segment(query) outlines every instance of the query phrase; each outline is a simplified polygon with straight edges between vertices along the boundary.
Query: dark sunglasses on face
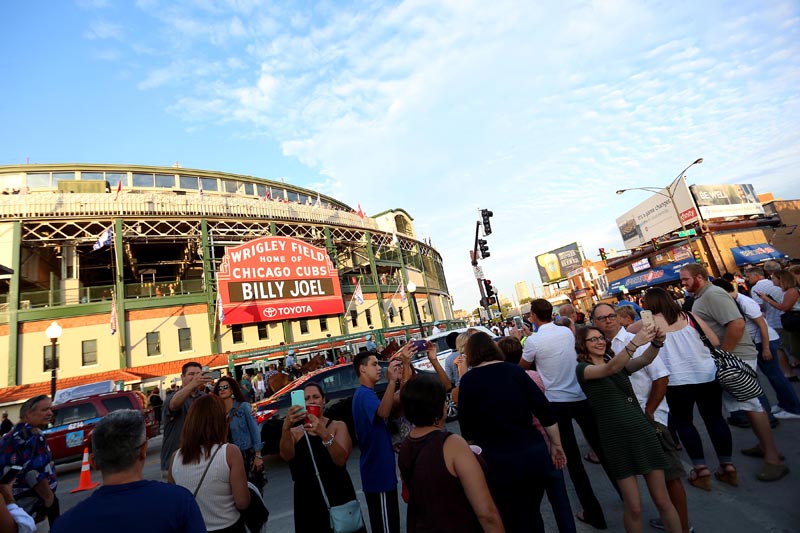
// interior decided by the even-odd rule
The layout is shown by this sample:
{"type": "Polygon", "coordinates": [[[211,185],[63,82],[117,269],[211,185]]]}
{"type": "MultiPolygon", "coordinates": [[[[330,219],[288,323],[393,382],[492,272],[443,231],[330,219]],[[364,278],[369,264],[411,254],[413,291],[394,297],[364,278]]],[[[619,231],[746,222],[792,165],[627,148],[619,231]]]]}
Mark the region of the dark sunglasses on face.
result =
{"type": "Polygon", "coordinates": [[[594,320],[597,321],[609,321],[614,319],[617,318],[616,312],[608,315],[595,317],[594,320]]]}
{"type": "Polygon", "coordinates": [[[226,385],[221,385],[219,386],[219,390],[228,390],[230,389],[230,385],[224,384],[226,385]]]}

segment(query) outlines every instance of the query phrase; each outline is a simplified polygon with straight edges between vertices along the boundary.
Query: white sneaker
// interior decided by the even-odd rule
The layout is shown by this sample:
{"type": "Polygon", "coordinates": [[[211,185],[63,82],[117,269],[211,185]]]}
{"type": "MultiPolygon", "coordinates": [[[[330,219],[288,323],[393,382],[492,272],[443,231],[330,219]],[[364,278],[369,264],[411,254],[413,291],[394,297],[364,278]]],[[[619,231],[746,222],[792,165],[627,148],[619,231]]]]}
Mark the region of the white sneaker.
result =
{"type": "Polygon", "coordinates": [[[794,419],[800,419],[800,414],[796,414],[792,413],[782,410],[777,412],[773,412],[773,416],[777,419],[787,420],[794,419]]]}
{"type": "Polygon", "coordinates": [[[771,413],[774,414],[784,410],[780,407],[780,406],[776,404],[771,406],[771,413]]]}

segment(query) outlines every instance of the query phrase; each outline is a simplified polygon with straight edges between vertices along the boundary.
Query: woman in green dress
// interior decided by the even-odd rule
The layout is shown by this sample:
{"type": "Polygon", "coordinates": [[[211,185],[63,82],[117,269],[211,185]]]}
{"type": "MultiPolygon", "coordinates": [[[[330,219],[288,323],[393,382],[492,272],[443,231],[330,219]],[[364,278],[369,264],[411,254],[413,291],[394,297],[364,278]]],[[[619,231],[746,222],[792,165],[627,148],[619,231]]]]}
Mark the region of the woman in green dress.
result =
{"type": "Polygon", "coordinates": [[[664,470],[669,464],[654,429],[636,398],[628,377],[632,373],[650,364],[657,356],[665,336],[660,330],[645,327],[615,356],[602,332],[592,326],[578,330],[576,341],[576,351],[578,355],[577,377],[595,415],[603,450],[607,459],[607,468],[616,479],[624,502],[624,523],[626,532],[638,532],[642,531],[641,500],[636,475],[644,475],[652,500],[659,512],[666,530],[671,533],[682,532],[679,516],[670,499],[666,486],[664,470]],[[650,346],[638,358],[632,359],[634,351],[652,340],[650,346]]]}

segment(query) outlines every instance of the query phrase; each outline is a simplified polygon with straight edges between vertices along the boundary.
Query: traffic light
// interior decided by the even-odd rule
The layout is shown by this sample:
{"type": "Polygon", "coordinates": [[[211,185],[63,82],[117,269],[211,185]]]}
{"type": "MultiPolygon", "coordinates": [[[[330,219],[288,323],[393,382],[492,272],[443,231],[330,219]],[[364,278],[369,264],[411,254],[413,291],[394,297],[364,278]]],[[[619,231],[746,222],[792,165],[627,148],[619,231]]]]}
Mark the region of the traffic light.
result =
{"type": "Polygon", "coordinates": [[[488,246],[488,242],[484,239],[479,239],[478,242],[479,248],[481,255],[482,258],[486,258],[490,257],[489,249],[488,246]]]}
{"type": "Polygon", "coordinates": [[[601,258],[601,260],[605,261],[607,260],[607,256],[604,248],[599,248],[599,254],[601,258]]]}
{"type": "Polygon", "coordinates": [[[652,238],[651,241],[654,250],[659,250],[660,246],[658,241],[656,238],[652,238]]]}
{"type": "Polygon", "coordinates": [[[493,297],[490,297],[488,298],[487,299],[489,306],[497,304],[497,298],[493,297]]]}
{"type": "Polygon", "coordinates": [[[694,250],[693,253],[694,258],[696,263],[702,264],[703,262],[701,253],[697,250],[694,250]]]}
{"type": "Polygon", "coordinates": [[[486,279],[483,280],[486,297],[491,299],[492,296],[494,296],[494,288],[493,288],[490,280],[486,279]]]}
{"type": "Polygon", "coordinates": [[[482,223],[484,228],[484,234],[488,236],[492,233],[490,222],[490,217],[493,217],[493,212],[487,209],[482,209],[481,212],[482,219],[482,223]]]}

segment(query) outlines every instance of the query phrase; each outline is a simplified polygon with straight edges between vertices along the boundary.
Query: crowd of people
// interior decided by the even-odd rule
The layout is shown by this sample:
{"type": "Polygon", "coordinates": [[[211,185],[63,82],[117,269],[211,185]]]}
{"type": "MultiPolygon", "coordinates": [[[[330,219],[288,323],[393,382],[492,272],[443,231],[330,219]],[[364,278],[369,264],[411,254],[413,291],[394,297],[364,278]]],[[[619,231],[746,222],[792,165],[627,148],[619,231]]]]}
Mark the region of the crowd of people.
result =
{"type": "MultiPolygon", "coordinates": [[[[775,422],[800,418],[800,400],[789,379],[799,363],[800,267],[789,270],[754,267],[744,271],[745,284],[734,279],[711,279],[702,264],[687,264],[679,274],[687,296],[680,302],[674,292],[657,287],[646,290],[639,305],[598,303],[584,317],[570,304],[555,310],[546,299],[534,300],[522,328],[512,323],[495,337],[473,328],[448,334],[446,341],[454,352],[440,365],[435,344],[425,341],[405,343],[390,356],[383,396],[375,389],[384,376],[376,346],[352,356],[359,385],[352,399],[352,419],[360,450],[359,473],[367,511],[364,515],[346,465],[354,447],[347,424],[325,415],[326,393],[321,383],[309,382],[302,388],[304,405],[293,405],[284,417],[279,454],[289,465],[294,487],[295,531],[368,531],[391,533],[400,532],[400,497],[407,503],[407,531],[545,531],[539,506],[546,495],[559,531],[576,532],[576,520],[606,530],[610,503],[597,499],[582,459],[599,463],[622,502],[625,531],[641,531],[643,518],[640,476],[658,513],[649,524],[673,533],[692,531],[684,477],[692,488],[709,491],[713,480],[735,487],[740,485],[729,424],[751,427],[757,443],[740,453],[764,460],[757,481],[775,482],[790,474],[773,433],[775,422]],[[742,401],[716,374],[719,349],[734,355],[746,366],[761,370],[778,400],[773,407],[765,394],[742,401]],[[696,405],[717,459],[712,469],[693,418],[696,405]],[[457,402],[461,435],[447,431],[448,401],[457,402]],[[435,372],[416,372],[410,361],[423,350],[435,372]],[[582,457],[573,423],[579,427],[592,452],[582,457]],[[567,471],[580,507],[575,513],[567,492],[567,471]],[[394,441],[390,426],[400,426],[401,441],[394,441]],[[692,466],[687,475],[682,460],[684,452],[692,466]]],[[[181,369],[181,386],[150,398],[151,407],[161,407],[163,436],[161,455],[162,482],[142,478],[148,445],[141,411],[114,411],[98,423],[92,435],[91,465],[101,472],[104,486],[60,517],[55,470],[43,432],[53,413],[49,396],[36,396],[23,404],[17,425],[3,415],[0,443],[2,473],[13,463],[23,467],[12,483],[1,484],[0,529],[33,532],[37,521],[49,520],[53,532],[101,531],[111,522],[119,532],[139,530],[141,512],[163,517],[152,530],[244,532],[246,515],[259,501],[265,482],[261,437],[250,406],[270,375],[215,378],[197,362],[188,362],[181,369]]]]}

